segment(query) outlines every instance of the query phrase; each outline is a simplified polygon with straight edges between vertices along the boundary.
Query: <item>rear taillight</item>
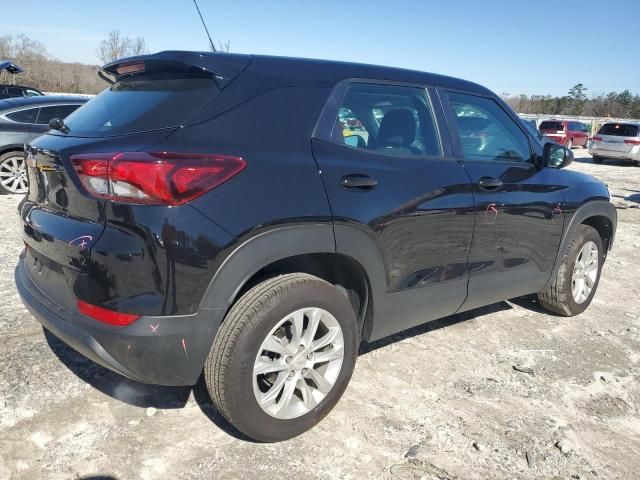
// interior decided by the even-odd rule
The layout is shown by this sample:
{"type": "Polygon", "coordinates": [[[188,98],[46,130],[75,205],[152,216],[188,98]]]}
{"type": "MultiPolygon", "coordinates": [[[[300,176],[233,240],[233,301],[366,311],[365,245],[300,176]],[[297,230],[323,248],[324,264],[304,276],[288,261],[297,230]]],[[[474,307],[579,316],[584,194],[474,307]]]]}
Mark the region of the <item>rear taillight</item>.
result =
{"type": "Polygon", "coordinates": [[[114,311],[88,303],[78,299],[77,302],[77,306],[80,313],[91,318],[110,325],[119,326],[127,326],[140,318],[140,315],[124,313],[114,311]]]}
{"type": "Polygon", "coordinates": [[[239,157],[225,155],[160,152],[122,152],[73,155],[70,160],[84,188],[94,196],[119,202],[160,205],[180,205],[192,200],[216,187],[240,172],[246,167],[246,161],[239,157]]]}
{"type": "Polygon", "coordinates": [[[634,145],[632,146],[640,145],[640,140],[624,140],[624,143],[628,145],[634,145]]]}
{"type": "Polygon", "coordinates": [[[594,142],[600,142],[602,141],[602,137],[598,136],[593,136],[595,137],[592,137],[591,141],[594,142]]]}

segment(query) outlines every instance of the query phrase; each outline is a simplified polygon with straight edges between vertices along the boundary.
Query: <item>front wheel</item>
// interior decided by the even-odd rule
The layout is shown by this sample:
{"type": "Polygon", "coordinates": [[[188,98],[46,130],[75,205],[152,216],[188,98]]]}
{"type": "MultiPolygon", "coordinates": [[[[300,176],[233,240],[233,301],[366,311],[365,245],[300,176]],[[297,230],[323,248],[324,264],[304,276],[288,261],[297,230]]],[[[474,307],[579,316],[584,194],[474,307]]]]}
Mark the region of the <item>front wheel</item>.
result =
{"type": "Polygon", "coordinates": [[[23,194],[28,191],[27,174],[22,151],[11,151],[0,156],[0,193],[5,194],[23,194]]]}
{"type": "Polygon", "coordinates": [[[593,227],[586,225],[580,225],[562,257],[560,266],[556,276],[544,291],[538,293],[538,297],[541,304],[546,309],[564,316],[573,316],[582,313],[590,304],[595,294],[599,282],[604,256],[603,244],[600,235],[593,227]]]}
{"type": "Polygon", "coordinates": [[[345,390],[353,372],[358,348],[358,330],[354,311],[347,297],[332,285],[319,278],[307,274],[297,273],[279,276],[265,281],[250,289],[232,308],[218,331],[204,369],[204,379],[213,402],[220,413],[241,432],[255,440],[266,442],[286,440],[302,433],[317,424],[335,405],[345,390]]]}
{"type": "Polygon", "coordinates": [[[570,150],[573,146],[573,141],[572,139],[568,139],[566,142],[565,147],[570,150]]]}
{"type": "Polygon", "coordinates": [[[602,164],[603,162],[603,158],[599,156],[594,155],[593,154],[592,159],[595,164],[602,164]]]}

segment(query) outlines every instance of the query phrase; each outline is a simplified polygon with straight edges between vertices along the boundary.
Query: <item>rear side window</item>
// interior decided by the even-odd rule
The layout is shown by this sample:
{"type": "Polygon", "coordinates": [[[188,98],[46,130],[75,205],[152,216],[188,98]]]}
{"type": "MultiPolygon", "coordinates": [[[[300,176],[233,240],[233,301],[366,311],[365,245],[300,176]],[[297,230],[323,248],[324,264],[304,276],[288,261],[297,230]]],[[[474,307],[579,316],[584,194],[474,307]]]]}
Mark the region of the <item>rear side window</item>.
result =
{"type": "Polygon", "coordinates": [[[606,135],[632,137],[640,136],[639,133],[639,127],[635,125],[615,123],[608,123],[601,127],[598,133],[604,135],[606,135]]]}
{"type": "Polygon", "coordinates": [[[424,89],[420,88],[389,85],[367,84],[354,84],[348,89],[334,122],[330,139],[335,143],[383,154],[407,156],[415,155],[441,156],[441,148],[432,110],[424,89]]]}
{"type": "Polygon", "coordinates": [[[65,122],[70,129],[70,135],[101,137],[133,133],[177,126],[186,120],[190,115],[216,95],[219,90],[212,75],[205,74],[182,73],[143,73],[124,78],[105,90],[71,115],[65,122]]]}
{"type": "Polygon", "coordinates": [[[552,121],[544,121],[540,124],[539,129],[542,130],[563,130],[563,124],[562,122],[552,121]]]}
{"type": "Polygon", "coordinates": [[[14,112],[4,115],[11,120],[16,122],[23,123],[35,123],[39,108],[30,108],[32,109],[27,109],[14,112]]]}
{"type": "Polygon", "coordinates": [[[79,108],[79,105],[58,105],[56,106],[48,106],[40,108],[40,112],[37,118],[37,124],[48,124],[53,118],[57,118],[64,119],[78,108],[79,108]]]}
{"type": "Polygon", "coordinates": [[[514,120],[492,99],[453,92],[449,92],[449,102],[452,107],[465,158],[475,160],[489,160],[525,161],[529,160],[531,155],[527,135],[522,131],[514,120]]]}

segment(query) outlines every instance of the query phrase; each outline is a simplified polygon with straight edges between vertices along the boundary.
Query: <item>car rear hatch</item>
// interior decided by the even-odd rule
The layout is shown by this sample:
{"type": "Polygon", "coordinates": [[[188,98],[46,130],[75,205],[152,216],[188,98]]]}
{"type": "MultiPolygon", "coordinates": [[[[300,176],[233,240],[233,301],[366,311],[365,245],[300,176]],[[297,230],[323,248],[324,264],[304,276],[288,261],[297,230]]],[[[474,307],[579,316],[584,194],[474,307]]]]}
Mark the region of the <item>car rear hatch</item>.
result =
{"type": "Polygon", "coordinates": [[[553,139],[554,138],[558,139],[565,136],[564,125],[562,121],[543,121],[539,127],[540,132],[553,139]]]}
{"type": "Polygon", "coordinates": [[[136,152],[158,143],[178,128],[231,82],[251,62],[249,56],[195,54],[188,52],[162,52],[158,54],[132,58],[106,65],[102,75],[112,83],[110,87],[66,118],[60,131],[51,130],[27,147],[26,158],[29,180],[29,192],[19,207],[27,249],[26,263],[30,276],[37,285],[59,305],[71,309],[76,302],[72,292],[79,279],[88,273],[93,246],[105,231],[107,200],[90,194],[81,181],[72,157],[96,153],[117,155],[117,152],[136,152]],[[59,288],[66,284],[69,288],[59,288]]]}
{"type": "Polygon", "coordinates": [[[632,124],[618,123],[608,123],[601,127],[597,135],[593,137],[592,142],[595,147],[600,150],[604,150],[621,153],[630,153],[633,148],[640,145],[640,126],[632,124]]]}

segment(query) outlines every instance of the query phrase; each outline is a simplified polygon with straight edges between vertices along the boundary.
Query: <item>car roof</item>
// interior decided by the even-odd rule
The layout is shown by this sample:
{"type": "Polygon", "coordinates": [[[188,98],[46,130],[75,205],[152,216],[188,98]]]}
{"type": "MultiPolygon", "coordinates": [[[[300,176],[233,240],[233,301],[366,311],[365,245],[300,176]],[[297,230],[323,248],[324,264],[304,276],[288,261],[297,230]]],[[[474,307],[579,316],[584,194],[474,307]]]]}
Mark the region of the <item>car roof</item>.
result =
{"type": "Polygon", "coordinates": [[[120,59],[102,67],[103,71],[111,72],[120,64],[132,62],[136,60],[158,60],[175,61],[209,69],[217,74],[216,67],[223,68],[234,65],[251,72],[266,75],[273,79],[280,79],[288,84],[316,86],[331,86],[344,79],[355,78],[412,83],[463,90],[484,94],[492,94],[487,88],[472,82],[448,76],[406,69],[358,63],[329,60],[261,55],[235,54],[216,52],[163,51],[154,54],[120,59]]]}
{"type": "Polygon", "coordinates": [[[43,95],[45,96],[22,97],[9,97],[11,98],[0,99],[0,110],[6,110],[20,107],[39,106],[45,106],[51,104],[65,104],[63,103],[73,104],[86,103],[90,98],[82,96],[50,95],[43,95]]]}

